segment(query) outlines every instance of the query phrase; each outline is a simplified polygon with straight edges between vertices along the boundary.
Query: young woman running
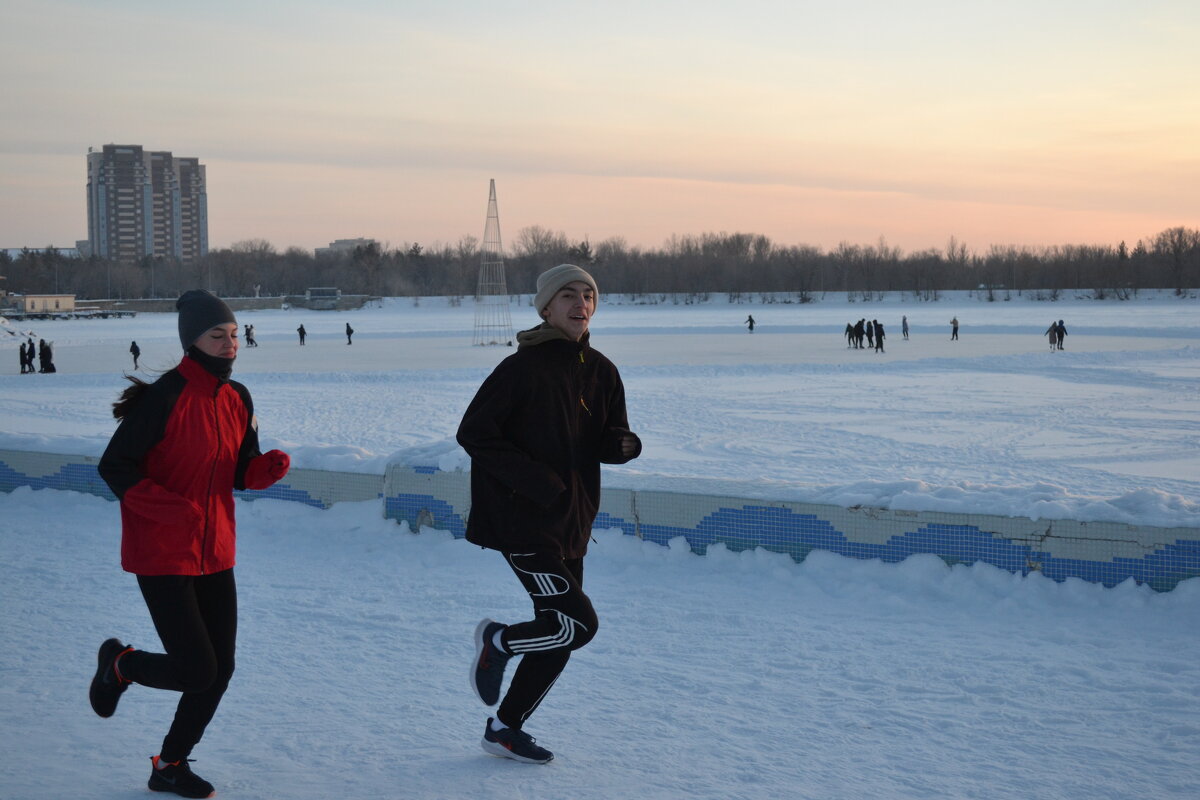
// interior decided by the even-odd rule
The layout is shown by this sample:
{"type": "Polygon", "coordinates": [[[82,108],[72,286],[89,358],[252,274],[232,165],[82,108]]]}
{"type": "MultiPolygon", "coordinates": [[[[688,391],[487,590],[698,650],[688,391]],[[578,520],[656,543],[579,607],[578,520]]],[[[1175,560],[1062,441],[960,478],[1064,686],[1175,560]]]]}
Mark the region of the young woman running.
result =
{"type": "Polygon", "coordinates": [[[191,290],[177,300],[179,336],[185,355],[179,365],[150,384],[134,378],[112,410],[120,423],[99,463],[99,473],[120,500],[122,523],[122,567],[135,575],[165,652],[153,654],[108,638],[99,648],[97,669],[90,687],[90,704],[100,717],[111,717],[122,694],[133,683],[182,693],[174,719],[153,763],[148,788],[192,798],[210,797],[214,787],[191,771],[188,758],[216,711],[234,670],[237,606],[234,572],[235,552],[234,489],[266,489],[287,473],[291,459],[279,449],[261,455],[250,393],[230,376],[238,349],[237,322],[227,304],[207,291],[191,290]]]}

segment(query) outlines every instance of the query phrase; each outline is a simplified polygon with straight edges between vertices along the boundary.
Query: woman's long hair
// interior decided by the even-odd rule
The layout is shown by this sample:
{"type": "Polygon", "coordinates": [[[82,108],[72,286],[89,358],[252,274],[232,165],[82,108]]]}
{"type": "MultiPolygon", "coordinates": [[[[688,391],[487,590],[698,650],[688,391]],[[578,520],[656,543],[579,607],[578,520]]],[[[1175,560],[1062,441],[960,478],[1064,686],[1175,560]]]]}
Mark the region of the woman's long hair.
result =
{"type": "Polygon", "coordinates": [[[113,403],[113,417],[118,420],[123,420],[137,404],[151,385],[134,375],[125,375],[132,385],[125,388],[117,401],[113,403]]]}

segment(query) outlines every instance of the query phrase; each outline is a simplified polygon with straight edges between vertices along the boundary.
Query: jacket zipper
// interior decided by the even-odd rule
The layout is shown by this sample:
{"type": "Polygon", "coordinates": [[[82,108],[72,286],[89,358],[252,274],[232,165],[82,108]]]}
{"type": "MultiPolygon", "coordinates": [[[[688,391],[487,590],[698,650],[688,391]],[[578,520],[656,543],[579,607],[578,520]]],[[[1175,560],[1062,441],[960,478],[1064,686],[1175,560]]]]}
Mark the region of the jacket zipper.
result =
{"type": "MultiPolygon", "coordinates": [[[[582,374],[583,366],[575,367],[575,372],[576,388],[578,393],[580,405],[589,419],[593,416],[591,411],[586,402],[583,392],[583,376],[582,374]]],[[[586,364],[582,347],[578,353],[579,364],[582,365],[586,364]]],[[[589,533],[588,537],[592,543],[596,543],[595,537],[589,533]]],[[[582,429],[582,420],[579,425],[582,429]]]]}
{"type": "Polygon", "coordinates": [[[221,450],[221,429],[217,402],[221,387],[219,381],[212,397],[212,408],[216,433],[216,452],[212,460],[208,490],[205,499],[205,515],[204,534],[202,538],[202,545],[200,569],[200,575],[206,574],[205,563],[209,538],[210,508],[214,482],[221,450]]]}

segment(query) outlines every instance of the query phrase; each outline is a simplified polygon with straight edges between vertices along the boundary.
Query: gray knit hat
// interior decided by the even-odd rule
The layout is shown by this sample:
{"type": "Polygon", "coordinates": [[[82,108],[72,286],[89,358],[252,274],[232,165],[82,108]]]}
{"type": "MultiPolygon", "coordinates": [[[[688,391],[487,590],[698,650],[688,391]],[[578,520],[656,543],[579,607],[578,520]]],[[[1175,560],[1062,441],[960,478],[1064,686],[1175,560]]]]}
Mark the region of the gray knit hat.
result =
{"type": "Polygon", "coordinates": [[[536,284],[537,290],[534,300],[534,307],[540,317],[542,312],[551,301],[559,290],[569,283],[576,281],[580,281],[589,285],[593,291],[597,305],[599,301],[599,293],[597,285],[594,279],[588,272],[577,266],[569,264],[560,264],[542,273],[538,278],[536,284]]]}
{"type": "Polygon", "coordinates": [[[208,291],[195,289],[186,292],[177,300],[176,307],[178,311],[178,328],[181,344],[185,351],[202,335],[213,327],[228,323],[236,323],[236,319],[232,311],[225,302],[208,291]]]}

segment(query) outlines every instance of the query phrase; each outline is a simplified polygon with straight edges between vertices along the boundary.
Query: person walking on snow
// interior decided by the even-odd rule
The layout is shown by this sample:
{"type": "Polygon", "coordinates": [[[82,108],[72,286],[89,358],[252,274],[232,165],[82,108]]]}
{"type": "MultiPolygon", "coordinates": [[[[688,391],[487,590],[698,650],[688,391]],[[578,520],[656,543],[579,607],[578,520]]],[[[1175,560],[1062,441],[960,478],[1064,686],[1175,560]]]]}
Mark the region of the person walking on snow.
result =
{"type": "Polygon", "coordinates": [[[905,316],[902,316],[902,336],[904,340],[909,340],[909,328],[906,314],[905,316]]]}
{"type": "Polygon", "coordinates": [[[138,370],[138,360],[141,353],[140,349],[135,341],[132,341],[129,351],[133,359],[133,369],[138,370]]]}
{"type": "Polygon", "coordinates": [[[596,310],[598,288],[593,277],[577,265],[561,264],[539,275],[534,306],[544,322],[517,335],[518,351],[503,360],[484,381],[462,418],[456,437],[471,458],[471,503],[466,540],[500,552],[533,601],[534,619],[507,625],[484,618],[475,629],[475,658],[471,671],[471,687],[486,706],[500,706],[486,724],[481,746],[487,753],[530,763],[547,763],[554,755],[522,729],[566,666],[572,652],[590,642],[597,632],[598,618],[583,588],[583,563],[600,499],[600,463],[623,464],[639,456],[643,445],[628,426],[624,389],[616,365],[590,346],[589,323],[596,310]],[[501,687],[508,660],[521,657],[502,702],[501,687]]]}
{"type": "Polygon", "coordinates": [[[958,340],[959,336],[959,322],[955,316],[951,321],[952,331],[951,340],[953,341],[958,340]]]}
{"type": "Polygon", "coordinates": [[[345,328],[345,332],[347,337],[347,345],[352,345],[352,338],[351,338],[354,333],[354,331],[347,321],[345,328]]]}
{"type": "Polygon", "coordinates": [[[264,490],[286,475],[291,459],[281,450],[260,453],[253,403],[247,388],[229,379],[238,350],[237,323],[229,306],[206,290],[190,290],[177,299],[178,331],[185,354],[179,364],[151,384],[134,377],[112,409],[120,422],[99,463],[98,472],[119,500],[122,520],[121,563],[136,579],[166,653],[148,653],[112,637],[100,645],[88,699],[99,717],[110,718],[131,683],[181,693],[173,721],[151,766],[149,789],[196,798],[211,796],[214,786],[191,771],[188,759],[217,709],[233,673],[237,622],[237,600],[234,576],[235,552],[234,489],[264,490]]]}
{"type": "Polygon", "coordinates": [[[873,320],[875,343],[875,351],[881,353],[885,352],[883,348],[883,344],[885,336],[883,325],[876,320],[873,320]]]}
{"type": "Polygon", "coordinates": [[[1058,350],[1063,350],[1064,339],[1067,334],[1064,322],[1061,318],[1057,324],[1056,337],[1058,350]]]}
{"type": "Polygon", "coordinates": [[[39,364],[39,372],[44,373],[55,373],[57,370],[53,363],[53,347],[52,343],[47,343],[44,339],[40,339],[38,352],[39,364]]]}
{"type": "Polygon", "coordinates": [[[299,343],[302,347],[305,345],[306,331],[302,323],[297,329],[297,331],[299,338],[299,343]]]}
{"type": "Polygon", "coordinates": [[[748,315],[748,318],[746,322],[750,333],[753,333],[754,329],[755,323],[754,319],[752,315],[748,315]]]}
{"type": "Polygon", "coordinates": [[[1055,351],[1057,347],[1058,335],[1058,324],[1053,321],[1043,335],[1048,337],[1051,352],[1055,351]]]}

